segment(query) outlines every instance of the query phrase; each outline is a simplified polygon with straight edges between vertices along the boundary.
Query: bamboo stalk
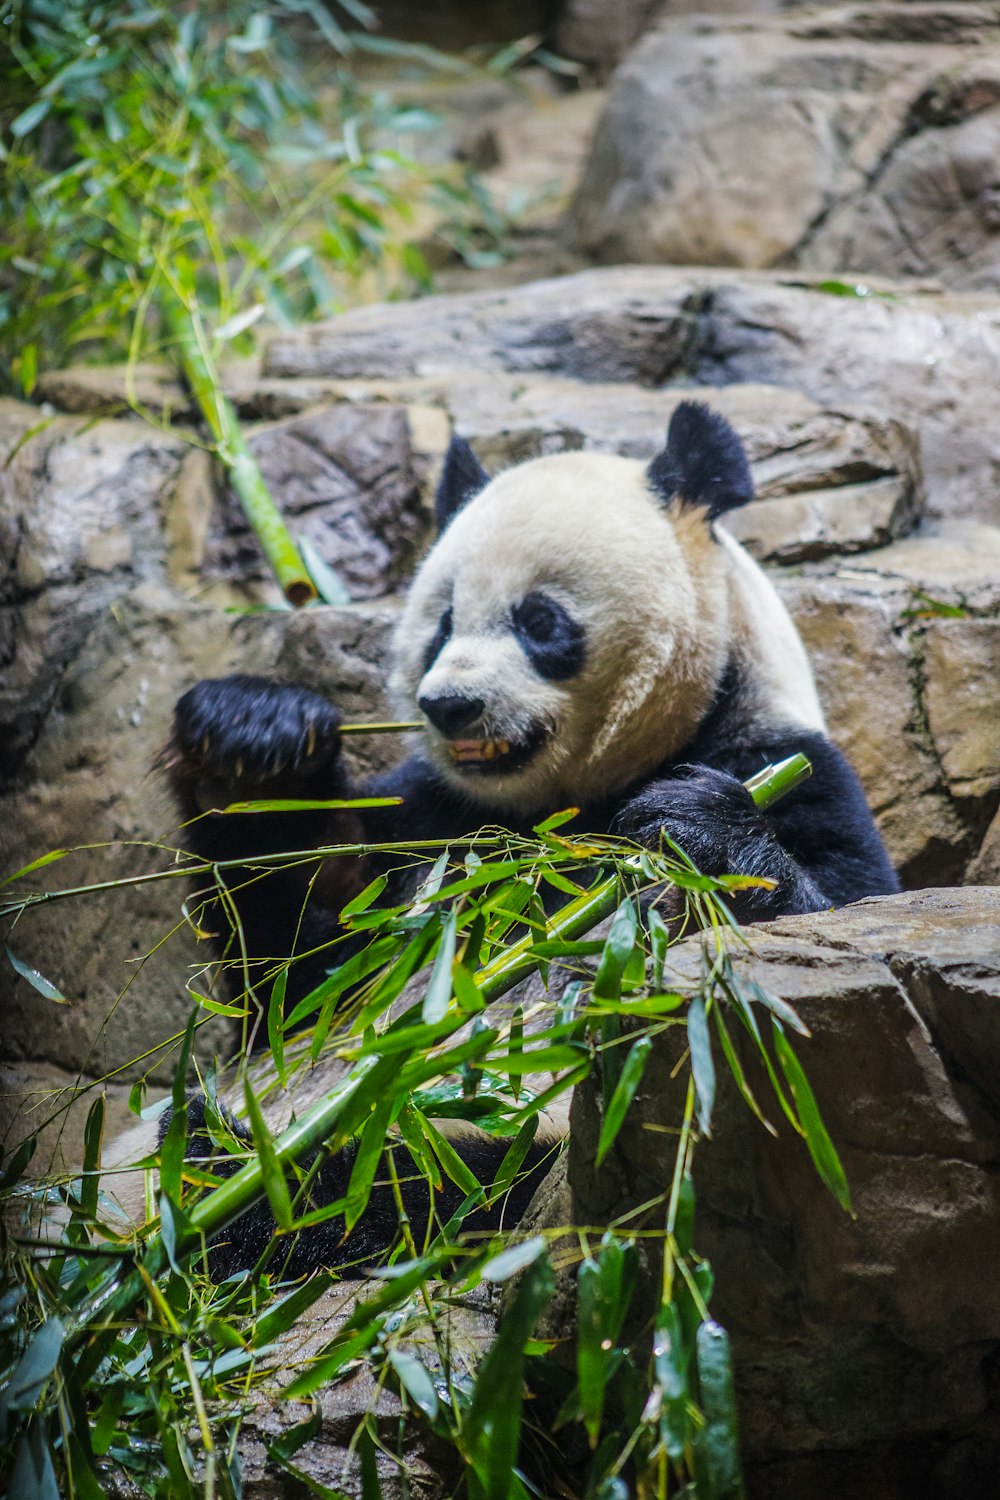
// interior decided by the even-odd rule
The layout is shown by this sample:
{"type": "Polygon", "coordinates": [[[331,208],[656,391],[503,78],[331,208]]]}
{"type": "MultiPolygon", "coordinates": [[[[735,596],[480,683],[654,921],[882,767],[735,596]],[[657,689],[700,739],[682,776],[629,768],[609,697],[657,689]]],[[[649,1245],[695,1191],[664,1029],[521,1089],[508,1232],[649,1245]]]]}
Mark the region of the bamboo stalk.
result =
{"type": "MultiPolygon", "coordinates": [[[[361,1084],[373,1070],[390,1062],[393,1074],[398,1070],[398,1058],[385,1059],[376,1054],[361,1059],[337,1086],[290,1125],[274,1143],[278,1166],[290,1166],[329,1142],[361,1084]]],[[[175,1227],[174,1261],[198,1250],[202,1242],[225,1229],[265,1194],[262,1164],[255,1158],[187,1211],[187,1227],[175,1227]]],[[[127,1314],[144,1293],[148,1278],[160,1275],[168,1261],[161,1235],[151,1237],[137,1267],[128,1271],[126,1259],[110,1272],[103,1286],[81,1305],[66,1336],[70,1343],[81,1339],[98,1316],[109,1320],[127,1314]]],[[[573,941],[611,915],[619,902],[619,877],[615,875],[599,879],[590,890],[561,908],[548,926],[551,939],[573,941]]],[[[530,934],[478,971],[475,979],[486,1003],[492,1003],[539,967],[529,953],[536,939],[530,934]]],[[[755,775],[747,785],[758,807],[767,808],[812,772],[806,756],[796,755],[755,775]]],[[[455,1017],[455,1030],[465,1024],[465,1018],[455,1017]]],[[[99,1359],[100,1350],[91,1350],[89,1358],[99,1359]]],[[[80,1367],[88,1365],[88,1354],[83,1354],[80,1367]]]]}
{"type": "Polygon", "coordinates": [[[231,483],[249,523],[276,576],[287,600],[296,608],[316,599],[318,593],[246,440],[232,404],[225,395],[194,300],[186,300],[179,306],[164,298],[164,314],[171,331],[184,377],[214,438],[217,453],[227,469],[231,483]]]}

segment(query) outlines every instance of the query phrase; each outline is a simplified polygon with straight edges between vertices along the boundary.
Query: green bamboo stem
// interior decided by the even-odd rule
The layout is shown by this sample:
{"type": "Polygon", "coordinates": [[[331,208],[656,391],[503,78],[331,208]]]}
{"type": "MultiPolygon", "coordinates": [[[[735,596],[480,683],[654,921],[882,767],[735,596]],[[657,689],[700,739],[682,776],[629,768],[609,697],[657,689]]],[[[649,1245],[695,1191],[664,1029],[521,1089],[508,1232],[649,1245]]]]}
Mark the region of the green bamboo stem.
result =
{"type": "MultiPolygon", "coordinates": [[[[287,1168],[322,1147],[334,1135],[357,1090],[372,1071],[388,1061],[375,1054],[361,1059],[337,1086],[290,1125],[274,1142],[278,1165],[287,1168]]],[[[261,1160],[255,1158],[188,1210],[188,1227],[176,1231],[174,1254],[175,1261],[198,1250],[203,1241],[222,1231],[265,1195],[261,1160]]],[[[167,1254],[160,1235],[151,1237],[136,1269],[128,1270],[124,1259],[108,1276],[103,1286],[80,1306],[66,1335],[69,1342],[81,1340],[97,1316],[108,1320],[127,1314],[144,1293],[147,1277],[157,1277],[167,1265],[167,1254]]],[[[612,914],[620,900],[618,875],[600,878],[588,891],[571,901],[555,915],[548,927],[548,936],[555,940],[574,941],[612,914]]],[[[539,960],[530,955],[536,939],[531,934],[479,969],[475,981],[487,1005],[501,997],[538,967],[539,960]]],[[[758,806],[766,808],[812,772],[807,757],[796,755],[757,774],[748,786],[758,806]]],[[[464,1018],[455,1016],[455,1030],[465,1024],[464,1018]]],[[[389,1059],[395,1073],[399,1059],[389,1059]]]]}
{"type": "Polygon", "coordinates": [[[318,593],[245,438],[233,406],[222,392],[220,380],[198,312],[192,302],[165,303],[164,311],[186,381],[215,440],[217,453],[228,470],[230,482],[288,601],[297,608],[315,599],[318,593]]]}

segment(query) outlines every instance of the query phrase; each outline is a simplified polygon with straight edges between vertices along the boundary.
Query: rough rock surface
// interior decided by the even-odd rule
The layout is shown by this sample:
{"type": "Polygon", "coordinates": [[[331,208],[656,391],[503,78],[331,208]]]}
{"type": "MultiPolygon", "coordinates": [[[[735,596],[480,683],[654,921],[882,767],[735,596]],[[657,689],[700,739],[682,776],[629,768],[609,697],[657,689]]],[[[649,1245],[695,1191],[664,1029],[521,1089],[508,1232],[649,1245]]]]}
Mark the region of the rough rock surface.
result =
{"type": "MultiPolygon", "coordinates": [[[[774,576],[811,649],[832,732],[855,762],[903,878],[914,885],[989,876],[996,859],[983,847],[1000,798],[996,661],[1000,631],[1000,530],[972,521],[929,522],[909,536],[924,504],[947,512],[961,483],[985,512],[987,474],[1000,478],[991,427],[947,436],[970,466],[946,487],[938,453],[946,418],[967,420],[959,396],[985,415],[987,373],[1000,363],[993,321],[935,302],[839,299],[757,278],[638,269],[361,311],[273,345],[271,363],[288,374],[232,370],[228,387],[244,414],[273,416],[254,436],[266,468],[331,560],[345,562],[357,591],[395,585],[422,531],[427,489],[452,427],[469,438],[489,468],[541,453],[583,448],[652,455],[689,379],[721,381],[695,390],[727,414],[748,443],[761,500],[728,522],[760,557],[782,564],[774,576]],[[876,384],[878,374],[910,397],[919,389],[940,404],[916,413],[920,451],[876,384]],[[948,347],[948,371],[928,387],[924,349],[948,347]],[[744,373],[782,384],[742,383],[744,373]]],[[[223,616],[204,600],[228,605],[269,597],[264,581],[248,586],[239,516],[218,508],[212,467],[201,452],[163,443],[135,421],[89,422],[95,404],[125,393],[121,376],[66,371],[59,391],[81,416],[57,419],[21,447],[6,471],[8,526],[19,528],[18,582],[6,584],[5,616],[16,641],[37,640],[41,665],[22,647],[7,687],[21,773],[5,804],[3,867],[13,870],[49,848],[169,833],[170,815],[148,761],[165,736],[173,697],[195,677],[237,668],[284,671],[325,688],[354,716],[383,711],[385,645],[394,605],[223,616]],[[148,495],[143,520],[129,531],[106,509],[94,512],[92,558],[125,536],[128,560],[103,571],[79,560],[91,543],[72,505],[106,471],[122,508],[148,495]],[[39,475],[73,471],[64,500],[39,475]],[[92,450],[106,467],[88,479],[83,457],[92,450]],[[36,591],[29,569],[54,583],[36,591]]],[[[18,928],[15,951],[63,987],[74,1003],[47,1011],[23,981],[13,981],[18,1057],[77,1067],[141,953],[178,921],[177,888],[167,882],[35,910],[18,928]]],[[[148,996],[167,1037],[184,1024],[186,983],[202,952],[184,927],[145,964],[112,1025],[105,1029],[88,1066],[118,1066],[140,1051],[148,996]]],[[[62,885],[152,869],[160,853],[97,849],[39,873],[37,881],[62,885]]],[[[171,386],[149,370],[142,376],[150,399],[171,403],[171,386]]],[[[11,404],[12,442],[37,416],[11,404]]]]}
{"type": "Polygon", "coordinates": [[[645,267],[594,270],[503,291],[470,293],[395,306],[367,307],[272,341],[264,363],[267,377],[344,380],[453,375],[459,369],[524,375],[545,372],[582,381],[644,386],[755,383],[787,386],[834,410],[899,419],[917,432],[930,515],[1000,521],[1000,457],[995,440],[994,390],[1000,381],[1000,307],[995,299],[919,294],[901,287],[855,297],[834,295],[772,276],[645,267]]]}
{"type": "Polygon", "coordinates": [[[571,215],[577,247],[607,262],[638,261],[763,267],[789,265],[829,272],[852,270],[884,276],[941,275],[952,288],[1000,288],[997,232],[1000,225],[1000,47],[996,44],[997,6],[959,3],[878,4],[789,10],[765,16],[669,16],[643,38],[618,69],[571,215]]]}
{"type": "MultiPolygon", "coordinates": [[[[2,866],[8,874],[50,849],[91,845],[30,879],[35,888],[54,889],[171,869],[173,848],[185,843],[151,762],[168,729],[174,700],[193,680],[234,670],[273,673],[329,691],[350,718],[385,712],[383,658],[395,611],[392,605],[363,605],[293,614],[282,611],[223,616],[208,606],[196,607],[150,585],[104,610],[62,680],[43,732],[23,767],[21,782],[3,803],[2,866]]],[[[48,904],[26,913],[9,939],[14,952],[59,988],[69,1003],[45,1002],[26,981],[3,972],[5,1052],[8,1060],[35,1058],[97,1076],[140,1058],[184,1029],[192,1003],[183,986],[190,977],[195,987],[209,955],[182,919],[180,885],[170,878],[48,904]]],[[[205,1044],[225,1050],[225,1034],[218,1026],[205,1044]]],[[[389,748],[375,737],[364,746],[369,756],[389,748]]],[[[139,1076],[150,1063],[147,1057],[128,1076],[139,1076]]]]}
{"type": "MultiPolygon", "coordinates": [[[[819,1181],[802,1141],[785,1127],[762,1071],[743,1053],[751,1086],[780,1134],[774,1140],[749,1116],[719,1057],[720,1087],[712,1138],[697,1149],[698,1243],[717,1273],[713,1310],[733,1335],[743,1443],[751,1496],[779,1500],[809,1492],[819,1500],[908,1500],[916,1494],[954,1500],[990,1493],[1000,1462],[1000,1285],[994,1272],[1000,1201],[995,1165],[1000,1147],[1000,1096],[995,1014],[1000,994],[1000,891],[929,891],[863,902],[836,913],[789,919],[753,930],[747,950],[731,950],[737,981],[751,977],[794,1006],[812,1036],[794,1041],[851,1184],[856,1219],[844,1213],[819,1181]]],[[[677,1100],[663,1082],[676,1057],[675,1032],[658,1037],[636,1103],[600,1172],[593,1165],[600,1120],[600,1083],[583,1084],[575,1093],[568,1172],[574,1222],[601,1223],[661,1193],[673,1170],[675,1138],[656,1128],[673,1120],[677,1100]]],[[[690,939],[671,951],[669,982],[683,988],[700,980],[701,940],[690,939]]],[[[658,1272],[655,1247],[647,1264],[646,1298],[658,1272]]]]}

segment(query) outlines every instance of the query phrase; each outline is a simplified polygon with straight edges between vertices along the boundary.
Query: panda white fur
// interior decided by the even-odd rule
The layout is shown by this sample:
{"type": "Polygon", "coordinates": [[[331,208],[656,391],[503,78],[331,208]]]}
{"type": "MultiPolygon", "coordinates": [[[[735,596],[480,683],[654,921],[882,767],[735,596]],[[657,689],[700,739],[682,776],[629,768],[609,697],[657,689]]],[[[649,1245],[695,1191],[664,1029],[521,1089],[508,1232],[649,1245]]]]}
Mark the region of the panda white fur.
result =
{"type": "MultiPolygon", "coordinates": [[[[650,464],[609,455],[574,453],[538,458],[489,479],[466,444],[456,438],[447,454],[437,499],[438,538],[416,574],[394,640],[391,686],[401,714],[427,721],[420,749],[397,768],[353,788],[340,767],[336,709],[300,687],[243,676],[199,683],[180,699],[163,763],[185,820],[245,797],[401,796],[401,806],[363,812],[201,817],[188,830],[193,851],[214,861],[342,842],[376,842],[458,837],[491,822],[526,831],[546,812],[577,805],[581,831],[621,833],[655,847],[665,829],[705,871],[766,875],[777,882],[775,891],[749,890],[732,899],[742,921],[818,909],[899,888],[854,773],[828,739],[808,660],[792,623],[767,577],[714,519],[753,496],[742,445],[724,420],[701,405],[685,401],[672,416],[666,449],[650,464]],[[758,769],[801,749],[813,760],[814,777],[763,816],[741,784],[758,769]]],[[[381,868],[375,858],[279,871],[234,892],[250,967],[295,951],[306,955],[291,970],[288,1004],[320,983],[331,961],[323,946],[338,933],[338,914],[347,900],[381,868]]],[[[292,1272],[374,1256],[394,1238],[395,1207],[388,1190],[378,1193],[344,1248],[336,1221],[302,1235],[284,1268],[292,1272]]],[[[231,1230],[214,1252],[217,1275],[254,1264],[274,1227],[261,1205],[231,1230]]],[[[351,1159],[347,1152],[322,1173],[316,1201],[331,1202],[343,1194],[351,1159]]],[[[209,1152],[201,1100],[188,1103],[193,1150],[209,1152]]],[[[390,898],[399,898],[408,877],[388,865],[390,898]]],[[[115,1154],[143,1154],[135,1134],[115,1154]]]]}

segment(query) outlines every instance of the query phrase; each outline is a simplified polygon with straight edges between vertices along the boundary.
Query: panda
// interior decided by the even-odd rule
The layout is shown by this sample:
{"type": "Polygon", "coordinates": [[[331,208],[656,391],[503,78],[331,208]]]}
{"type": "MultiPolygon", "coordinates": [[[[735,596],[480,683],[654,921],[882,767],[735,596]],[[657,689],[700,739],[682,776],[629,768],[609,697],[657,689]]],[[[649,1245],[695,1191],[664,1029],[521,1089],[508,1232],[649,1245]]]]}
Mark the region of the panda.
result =
{"type": "MultiPolygon", "coordinates": [[[[390,687],[402,715],[425,723],[420,748],[401,764],[353,787],[341,764],[337,708],[307,688],[245,675],[200,682],[178,700],[170,741],[161,758],[195,855],[224,861],[345,842],[371,844],[457,838],[494,823],[525,834],[547,813],[576,806],[579,831],[623,836],[655,849],[667,833],[704,872],[759,875],[774,883],[730,894],[734,917],[745,922],[819,910],[898,890],[898,883],[853,770],[829,739],[805,650],[769,579],[717,520],[753,498],[750,471],[741,443],[726,421],[702,404],[684,400],[672,415],[665,448],[650,463],[608,454],[574,452],[538,457],[489,478],[464,440],[452,439],[436,496],[437,538],[414,577],[393,641],[390,687]],[[759,812],[743,784],[754,772],[800,750],[811,759],[814,776],[766,813],[759,812]],[[218,816],[212,810],[246,798],[347,799],[360,796],[399,798],[388,807],[218,816]]],[[[277,955],[303,954],[290,970],[287,1005],[325,978],[342,907],[379,872],[390,877],[385,900],[405,899],[416,877],[373,855],[296,863],[230,889],[250,978],[277,955]]],[[[344,1246],[336,1220],[302,1233],[284,1259],[286,1274],[371,1259],[396,1236],[396,1205],[383,1187],[344,1246]]],[[[258,1205],[213,1249],[213,1273],[220,1276],[255,1265],[274,1229],[265,1205],[258,1205]]],[[[352,1160],[348,1150],[318,1173],[314,1205],[343,1196],[352,1160]]],[[[508,1222],[520,1212],[551,1152],[542,1141],[505,1210],[508,1222]]],[[[202,1098],[188,1102],[189,1152],[212,1155],[202,1098]]],[[[486,1140],[462,1143],[473,1168],[489,1175],[486,1140]]]]}

